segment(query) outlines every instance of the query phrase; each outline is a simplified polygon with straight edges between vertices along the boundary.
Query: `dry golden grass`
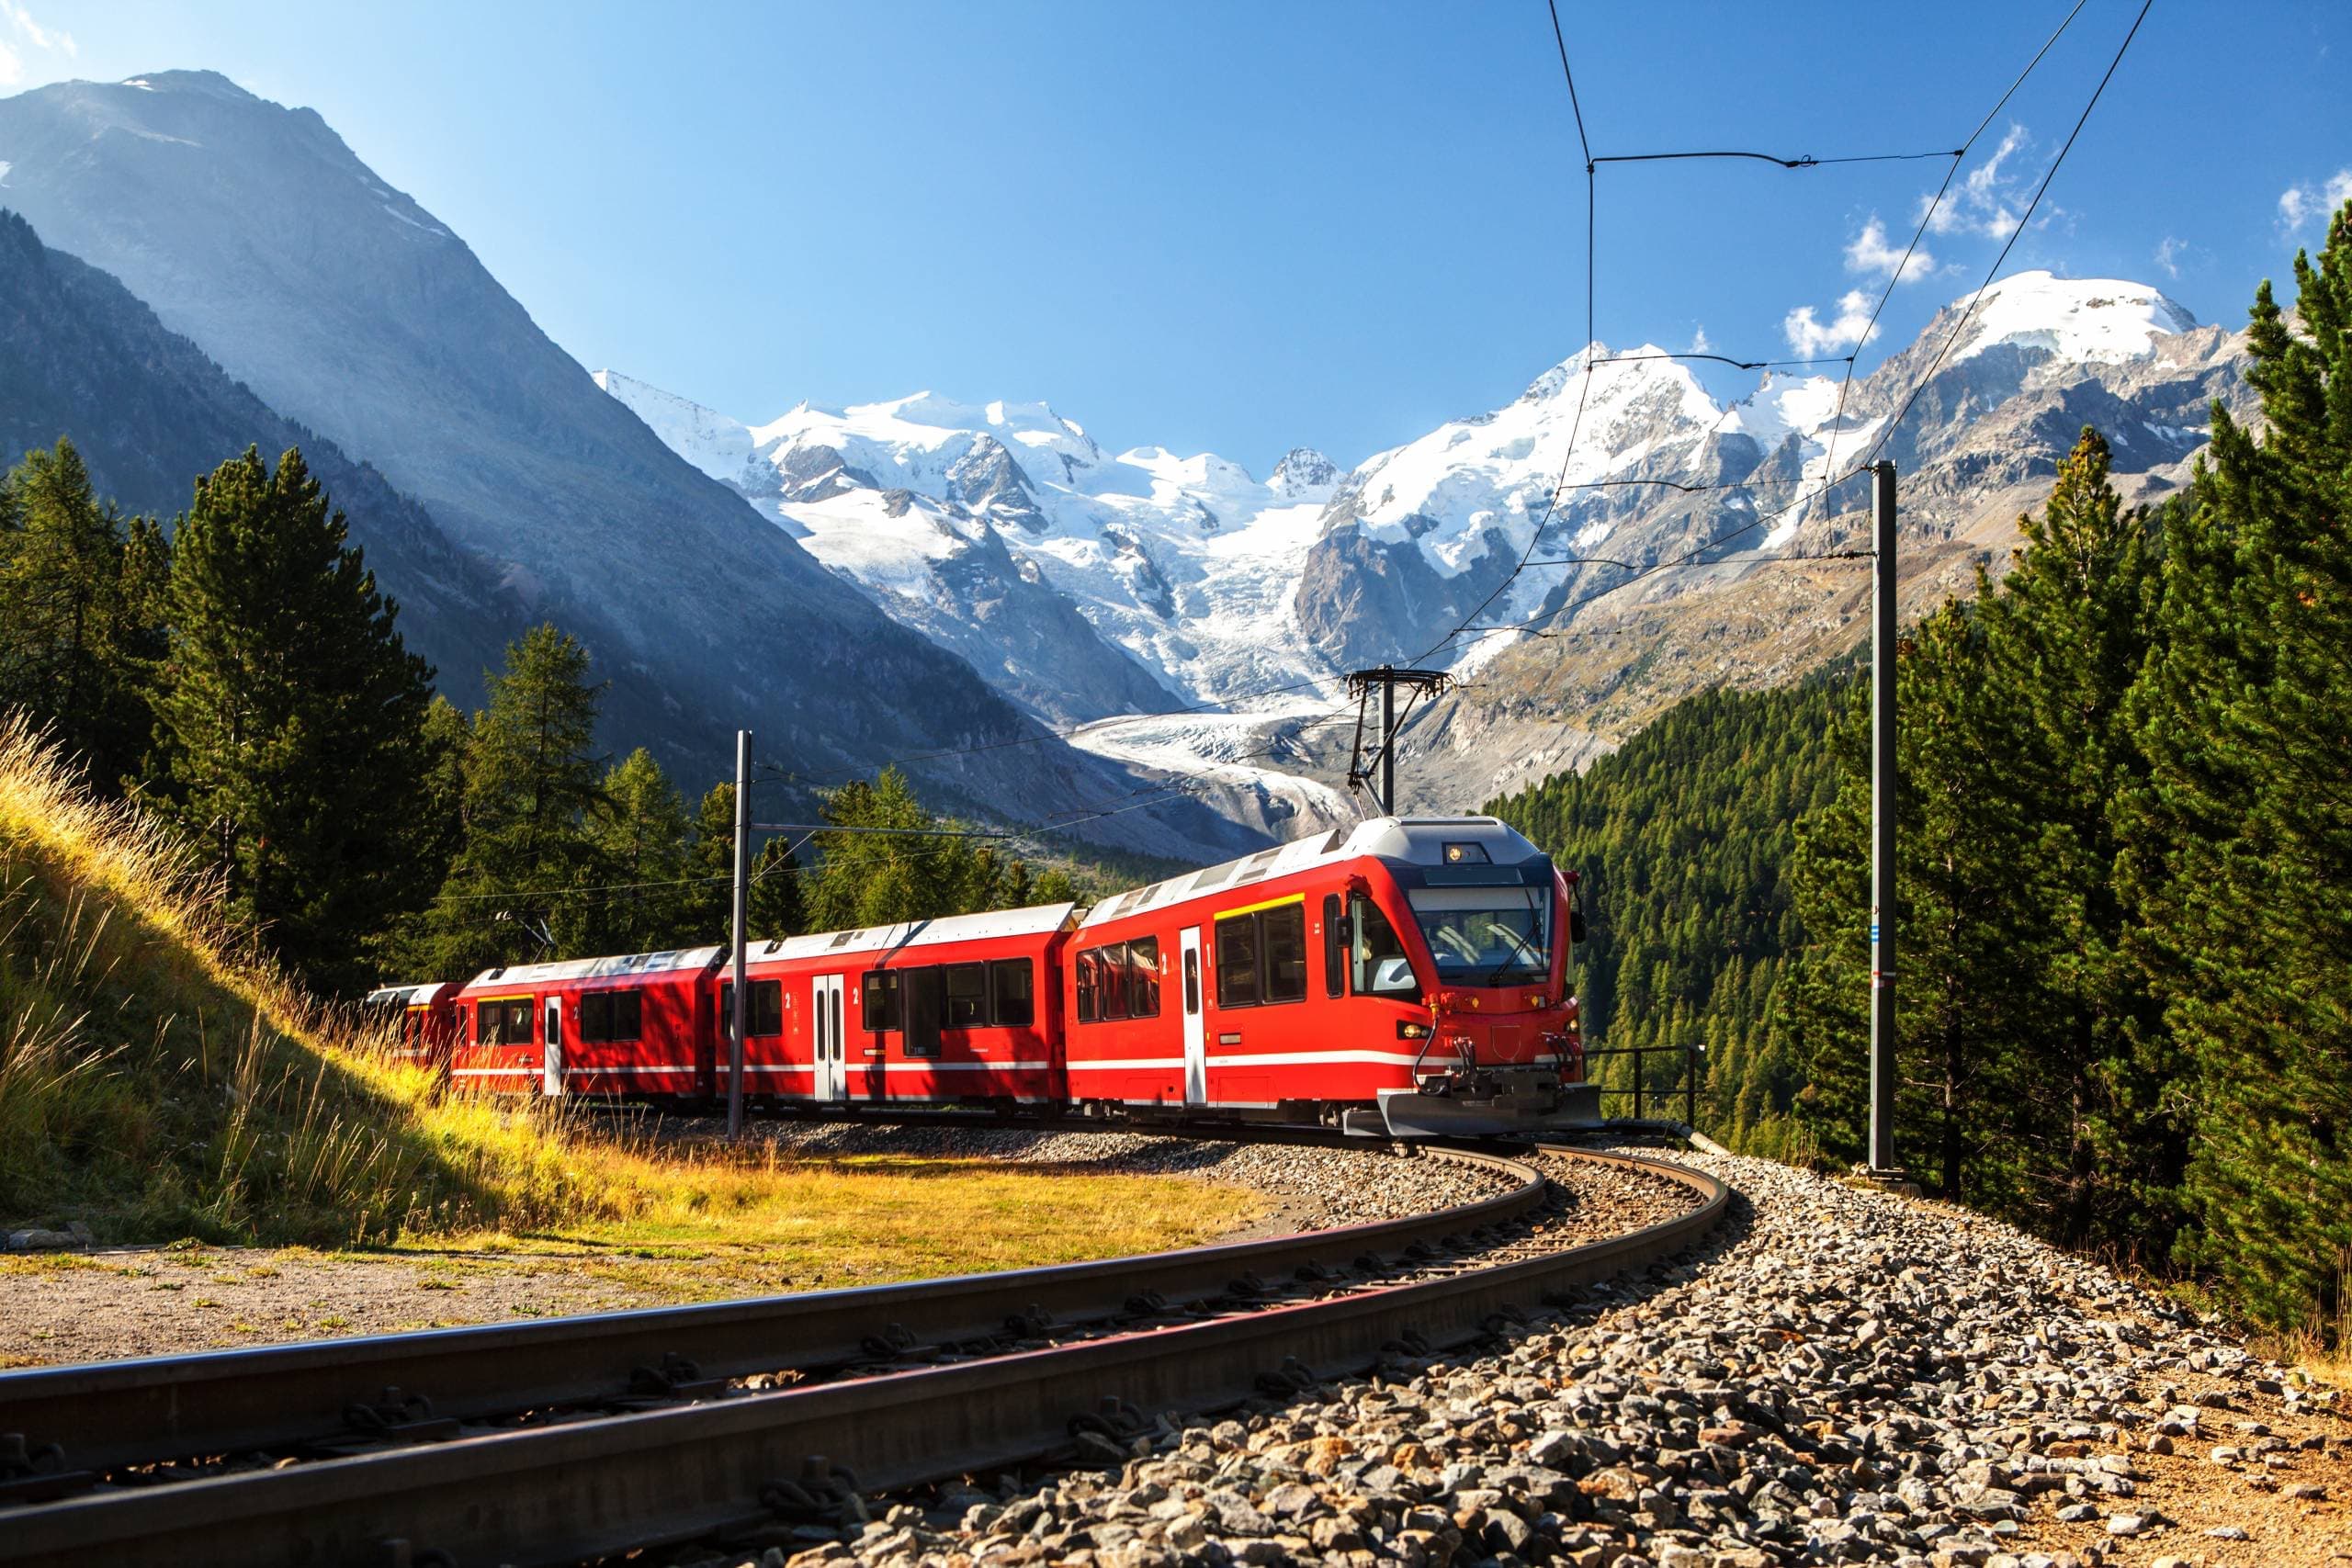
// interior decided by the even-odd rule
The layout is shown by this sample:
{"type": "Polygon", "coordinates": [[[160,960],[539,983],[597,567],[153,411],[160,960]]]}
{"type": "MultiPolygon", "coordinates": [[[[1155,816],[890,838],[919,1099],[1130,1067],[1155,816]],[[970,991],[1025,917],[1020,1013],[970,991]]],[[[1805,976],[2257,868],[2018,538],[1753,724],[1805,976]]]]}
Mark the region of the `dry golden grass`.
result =
{"type": "Polygon", "coordinates": [[[1068,1174],[954,1162],[807,1162],[661,1141],[628,1124],[515,1102],[446,1096],[434,1075],[388,1057],[382,1038],[352,1010],[322,1004],[260,954],[172,835],[134,807],[92,801],[67,765],[15,717],[0,717],[0,1222],[88,1221],[104,1239],[304,1243],[361,1247],[425,1240],[652,1261],[736,1250],[769,1276],[890,1278],[1114,1254],[1199,1241],[1254,1214],[1251,1197],[1173,1179],[1068,1174]]]}

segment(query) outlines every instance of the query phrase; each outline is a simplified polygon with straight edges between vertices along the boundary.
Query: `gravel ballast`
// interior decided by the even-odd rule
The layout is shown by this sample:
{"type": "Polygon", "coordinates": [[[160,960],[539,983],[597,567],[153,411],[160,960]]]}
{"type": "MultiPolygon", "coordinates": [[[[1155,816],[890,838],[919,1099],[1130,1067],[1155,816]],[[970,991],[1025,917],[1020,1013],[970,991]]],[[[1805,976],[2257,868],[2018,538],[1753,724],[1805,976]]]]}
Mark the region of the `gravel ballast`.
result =
{"type": "Polygon", "coordinates": [[[2336,1398],[2109,1270],[1962,1210],[1849,1187],[1769,1162],[1682,1154],[1742,1193],[1741,1213],[1696,1256],[1540,1314],[1483,1355],[1394,1364],[1386,1376],[1327,1382],[1296,1400],[1161,1428],[1125,1465],[1023,1480],[984,1477],[911,1498],[878,1501],[831,1540],[811,1527],[748,1562],[991,1563],[1575,1563],[1580,1568],[1745,1568],[1780,1562],[1891,1562],[1902,1568],[2052,1568],[2064,1564],[2315,1564],[2352,1560],[2346,1427],[2336,1398]]]}

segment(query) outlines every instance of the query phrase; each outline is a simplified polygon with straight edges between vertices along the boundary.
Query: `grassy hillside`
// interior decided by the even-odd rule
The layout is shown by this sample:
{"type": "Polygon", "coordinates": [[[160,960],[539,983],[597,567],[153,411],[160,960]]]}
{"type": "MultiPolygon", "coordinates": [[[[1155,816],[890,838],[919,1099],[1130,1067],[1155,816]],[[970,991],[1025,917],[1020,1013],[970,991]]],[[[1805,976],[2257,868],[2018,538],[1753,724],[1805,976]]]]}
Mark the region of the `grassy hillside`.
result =
{"type": "Polygon", "coordinates": [[[907,1202],[909,1171],[699,1149],[611,1132],[611,1120],[440,1095],[430,1074],[390,1061],[357,1018],[311,1000],[265,962],[219,914],[217,897],[170,838],[131,807],[93,804],[63,764],[16,719],[0,717],[0,1224],[88,1223],[102,1239],[370,1245],[413,1238],[526,1235],[543,1242],[796,1246],[857,1235],[866,1278],[1009,1266],[1190,1244],[1250,1213],[1250,1195],[1182,1181],[929,1162],[923,1203],[907,1202]]]}

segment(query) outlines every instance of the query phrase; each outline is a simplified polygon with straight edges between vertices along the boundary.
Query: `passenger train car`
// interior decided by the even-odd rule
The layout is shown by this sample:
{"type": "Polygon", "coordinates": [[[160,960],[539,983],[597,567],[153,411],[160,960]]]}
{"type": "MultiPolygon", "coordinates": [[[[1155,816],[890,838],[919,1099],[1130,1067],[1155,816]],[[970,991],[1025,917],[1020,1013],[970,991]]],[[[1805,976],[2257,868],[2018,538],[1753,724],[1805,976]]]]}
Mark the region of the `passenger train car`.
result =
{"type": "Polygon", "coordinates": [[[460,1032],[455,998],[459,988],[456,984],[442,982],[380,987],[363,998],[363,1007],[379,1011],[396,1026],[391,1051],[397,1058],[417,1064],[445,1066],[460,1032]]]}
{"type": "MultiPolygon", "coordinates": [[[[1570,949],[1581,934],[1572,882],[1527,840],[1492,818],[1382,818],[1126,892],[1086,910],[1064,904],[756,942],[747,952],[742,1092],[754,1101],[807,1108],[1057,1108],[1114,1119],[1312,1121],[1373,1135],[1490,1134],[1598,1123],[1598,1092],[1585,1081],[1570,949]]],[[[447,1064],[457,1091],[707,1100],[729,1092],[732,972],[720,947],[488,970],[451,994],[447,1064]]],[[[401,997],[431,987],[389,987],[376,998],[401,997]]]]}

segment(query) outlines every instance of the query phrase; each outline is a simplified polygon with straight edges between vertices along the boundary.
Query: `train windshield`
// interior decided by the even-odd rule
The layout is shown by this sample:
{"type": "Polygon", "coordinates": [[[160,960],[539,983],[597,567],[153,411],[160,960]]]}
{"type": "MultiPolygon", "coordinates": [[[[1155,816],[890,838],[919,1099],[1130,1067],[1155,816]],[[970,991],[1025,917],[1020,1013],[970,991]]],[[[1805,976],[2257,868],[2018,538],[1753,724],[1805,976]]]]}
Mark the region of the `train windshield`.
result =
{"type": "Polygon", "coordinates": [[[1441,982],[1476,986],[1513,986],[1543,983],[1550,975],[1548,942],[1551,899],[1545,887],[1413,887],[1408,895],[1414,915],[1435,962],[1441,982]]]}

